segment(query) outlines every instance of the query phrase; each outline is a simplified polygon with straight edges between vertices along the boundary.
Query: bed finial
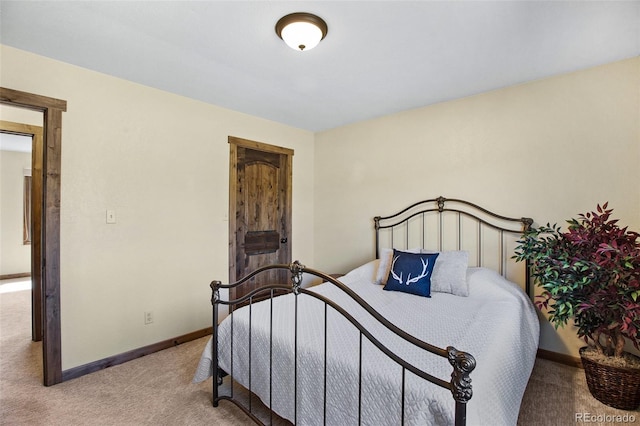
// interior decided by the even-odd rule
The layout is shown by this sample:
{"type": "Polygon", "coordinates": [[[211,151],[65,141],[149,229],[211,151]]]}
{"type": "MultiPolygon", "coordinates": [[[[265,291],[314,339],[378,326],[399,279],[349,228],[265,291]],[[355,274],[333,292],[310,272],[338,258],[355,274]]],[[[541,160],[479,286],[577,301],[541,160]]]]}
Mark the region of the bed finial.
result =
{"type": "Polygon", "coordinates": [[[213,281],[210,283],[210,287],[212,291],[211,304],[213,305],[219,301],[220,299],[219,286],[222,284],[221,281],[213,281]]]}
{"type": "Polygon", "coordinates": [[[533,223],[533,219],[531,218],[526,217],[522,217],[521,220],[524,225],[524,231],[527,231],[531,229],[533,223]]]}
{"type": "Polygon", "coordinates": [[[476,360],[471,354],[458,350],[451,346],[447,347],[449,363],[454,367],[451,377],[451,389],[454,399],[459,402],[466,403],[471,399],[473,393],[469,374],[476,368],[476,360]]]}
{"type": "Polygon", "coordinates": [[[444,206],[446,199],[446,198],[440,196],[435,200],[437,201],[438,209],[439,212],[443,212],[444,206]]]}
{"type": "Polygon", "coordinates": [[[376,216],[373,218],[374,222],[374,229],[377,230],[378,230],[380,226],[379,223],[381,218],[380,216],[376,216]]]}
{"type": "Polygon", "coordinates": [[[291,272],[292,276],[292,287],[293,293],[297,295],[299,291],[302,281],[302,274],[306,267],[297,260],[291,264],[289,268],[291,272]]]}

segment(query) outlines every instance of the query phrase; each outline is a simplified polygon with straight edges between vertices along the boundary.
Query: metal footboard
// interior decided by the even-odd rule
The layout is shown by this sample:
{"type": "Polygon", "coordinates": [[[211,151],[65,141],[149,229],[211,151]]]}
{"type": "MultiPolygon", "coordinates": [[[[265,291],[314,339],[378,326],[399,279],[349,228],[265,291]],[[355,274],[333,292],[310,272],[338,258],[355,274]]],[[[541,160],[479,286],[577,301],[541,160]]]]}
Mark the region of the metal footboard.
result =
{"type": "MultiPolygon", "coordinates": [[[[362,365],[363,339],[366,339],[381,351],[392,361],[401,367],[401,424],[405,422],[405,376],[407,371],[425,380],[450,391],[455,402],[455,425],[466,425],[466,405],[472,396],[470,373],[475,369],[476,361],[472,355],[450,346],[445,349],[437,347],[414,337],[395,326],[374,309],[352,290],[328,274],[308,268],[296,261],[289,265],[269,265],[258,269],[235,283],[225,285],[218,281],[212,281],[213,329],[212,347],[213,365],[213,405],[217,407],[220,400],[228,400],[234,403],[258,424],[266,423],[255,414],[252,404],[251,372],[249,375],[249,399],[248,406],[240,402],[234,395],[233,346],[233,312],[231,316],[231,371],[222,371],[219,366],[218,349],[218,314],[220,305],[233,306],[247,304],[243,309],[249,309],[249,333],[251,333],[251,311],[254,298],[267,295],[268,299],[259,303],[270,303],[270,349],[269,390],[272,391],[273,383],[272,369],[273,363],[273,300],[284,291],[293,294],[295,298],[294,376],[294,413],[293,424],[298,422],[298,406],[297,402],[298,390],[298,296],[302,294],[310,296],[324,302],[324,371],[317,373],[323,375],[324,390],[323,401],[324,424],[326,424],[327,404],[327,311],[329,306],[351,323],[359,331],[358,412],[358,424],[362,424],[362,365]],[[451,379],[446,381],[436,377],[407,362],[382,343],[353,316],[338,304],[322,295],[301,287],[303,273],[318,277],[337,287],[355,301],[383,326],[404,340],[430,353],[448,360],[452,367],[451,379]],[[222,290],[227,290],[241,285],[261,273],[273,269],[288,269],[291,274],[291,283],[267,285],[257,289],[236,300],[222,300],[220,294],[222,290]],[[219,388],[228,372],[231,385],[230,394],[220,395],[219,388]]],[[[252,338],[248,338],[249,364],[251,369],[252,338]]],[[[273,412],[270,411],[267,423],[273,424],[273,412]]],[[[273,406],[271,393],[267,402],[269,408],[273,406]]]]}

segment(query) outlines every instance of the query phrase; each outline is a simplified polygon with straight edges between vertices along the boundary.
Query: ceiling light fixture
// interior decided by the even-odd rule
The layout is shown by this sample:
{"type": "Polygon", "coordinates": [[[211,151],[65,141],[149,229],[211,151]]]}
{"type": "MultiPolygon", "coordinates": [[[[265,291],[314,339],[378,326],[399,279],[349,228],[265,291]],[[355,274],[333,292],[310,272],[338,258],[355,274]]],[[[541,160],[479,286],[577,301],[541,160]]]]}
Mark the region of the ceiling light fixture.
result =
{"type": "Polygon", "coordinates": [[[278,36],[285,41],[286,44],[295,50],[309,50],[313,48],[326,36],[328,29],[326,22],[321,18],[313,14],[302,12],[287,15],[281,18],[276,24],[275,30],[278,36]]]}

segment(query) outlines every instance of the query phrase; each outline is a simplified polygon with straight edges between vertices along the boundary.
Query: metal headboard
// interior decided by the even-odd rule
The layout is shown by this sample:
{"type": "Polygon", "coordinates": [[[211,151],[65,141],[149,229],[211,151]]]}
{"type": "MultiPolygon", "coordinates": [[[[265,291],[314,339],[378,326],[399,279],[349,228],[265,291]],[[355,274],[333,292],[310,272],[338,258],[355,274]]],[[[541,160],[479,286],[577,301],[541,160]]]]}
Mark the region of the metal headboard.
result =
{"type": "MultiPolygon", "coordinates": [[[[512,218],[497,214],[468,201],[457,199],[449,199],[441,196],[436,198],[417,202],[392,215],[374,217],[376,252],[376,259],[380,254],[380,249],[384,247],[402,249],[419,248],[437,251],[448,250],[467,250],[470,254],[470,261],[477,266],[486,266],[494,268],[502,275],[506,277],[513,252],[512,248],[525,231],[529,230],[534,220],[528,217],[512,218]]],[[[524,272],[524,283],[527,294],[531,296],[530,273],[524,272]]]]}

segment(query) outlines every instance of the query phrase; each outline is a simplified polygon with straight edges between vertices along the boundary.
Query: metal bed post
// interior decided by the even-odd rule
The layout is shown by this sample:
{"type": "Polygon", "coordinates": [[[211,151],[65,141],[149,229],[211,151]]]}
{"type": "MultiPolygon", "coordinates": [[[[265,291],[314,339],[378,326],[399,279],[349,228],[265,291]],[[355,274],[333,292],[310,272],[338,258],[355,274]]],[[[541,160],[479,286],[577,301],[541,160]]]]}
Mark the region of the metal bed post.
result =
{"type": "Polygon", "coordinates": [[[252,308],[253,304],[252,297],[250,297],[248,306],[249,312],[249,317],[248,340],[248,369],[249,373],[248,378],[248,385],[249,397],[248,406],[249,412],[253,413],[252,406],[253,395],[252,382],[253,373],[252,368],[252,362],[253,358],[252,353],[252,308]]]}
{"type": "Polygon", "coordinates": [[[305,269],[305,266],[296,261],[289,266],[291,274],[292,291],[295,298],[294,311],[295,309],[294,320],[294,394],[293,398],[294,402],[294,424],[297,424],[298,406],[298,394],[297,390],[298,384],[298,297],[300,293],[302,281],[302,274],[305,269]]]}
{"type": "Polygon", "coordinates": [[[218,407],[218,387],[221,383],[222,380],[220,376],[218,364],[218,302],[220,299],[219,291],[220,281],[213,281],[210,285],[212,292],[211,302],[213,307],[212,322],[213,329],[212,342],[213,372],[213,398],[212,403],[214,407],[218,407]]]}
{"type": "Polygon", "coordinates": [[[443,250],[443,219],[444,199],[441,197],[437,199],[438,205],[438,217],[439,221],[438,226],[438,250],[441,251],[443,250]]]}
{"type": "Polygon", "coordinates": [[[269,372],[270,370],[269,379],[269,397],[270,419],[270,424],[273,424],[273,409],[272,411],[273,403],[273,377],[272,373],[273,367],[273,303],[274,291],[272,288],[270,291],[270,313],[269,318],[270,324],[269,331],[270,329],[269,342],[269,372]]]}
{"type": "Polygon", "coordinates": [[[379,240],[379,222],[381,218],[380,216],[376,216],[375,218],[374,216],[375,239],[375,258],[379,260],[379,249],[380,245],[379,240]]]}
{"type": "Polygon", "coordinates": [[[451,391],[456,402],[455,407],[455,426],[461,426],[466,424],[466,405],[473,395],[469,374],[476,368],[476,362],[472,355],[462,351],[459,351],[450,345],[447,349],[448,359],[454,370],[451,376],[451,391]]]}

